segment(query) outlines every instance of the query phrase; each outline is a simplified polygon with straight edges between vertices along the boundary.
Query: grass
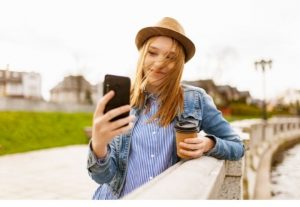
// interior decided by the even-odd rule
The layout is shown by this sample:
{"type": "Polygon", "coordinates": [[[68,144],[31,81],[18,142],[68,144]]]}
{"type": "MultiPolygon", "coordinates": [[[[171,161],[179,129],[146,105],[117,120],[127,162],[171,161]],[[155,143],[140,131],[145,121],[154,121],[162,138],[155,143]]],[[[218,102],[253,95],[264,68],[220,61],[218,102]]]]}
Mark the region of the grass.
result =
{"type": "Polygon", "coordinates": [[[88,140],[84,132],[84,127],[92,125],[92,113],[73,113],[51,112],[21,112],[23,111],[5,112],[1,111],[0,114],[0,155],[9,154],[47,148],[78,144],[84,144],[88,142],[88,140]]]}

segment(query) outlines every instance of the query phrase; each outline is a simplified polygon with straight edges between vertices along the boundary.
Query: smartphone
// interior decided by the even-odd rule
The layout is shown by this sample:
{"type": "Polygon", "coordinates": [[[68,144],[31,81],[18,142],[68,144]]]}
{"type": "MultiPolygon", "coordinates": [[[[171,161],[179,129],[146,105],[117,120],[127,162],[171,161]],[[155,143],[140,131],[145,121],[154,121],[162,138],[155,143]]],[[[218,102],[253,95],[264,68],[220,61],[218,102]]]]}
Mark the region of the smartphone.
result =
{"type": "MultiPolygon", "coordinates": [[[[103,85],[103,95],[104,95],[110,91],[113,90],[115,93],[114,97],[108,102],[105,108],[104,113],[105,113],[115,108],[125,105],[129,105],[130,103],[130,88],[131,82],[129,77],[112,75],[108,73],[105,77],[103,85]]],[[[111,121],[115,121],[122,118],[129,116],[129,111],[125,113],[120,115],[110,120],[111,121]]]]}

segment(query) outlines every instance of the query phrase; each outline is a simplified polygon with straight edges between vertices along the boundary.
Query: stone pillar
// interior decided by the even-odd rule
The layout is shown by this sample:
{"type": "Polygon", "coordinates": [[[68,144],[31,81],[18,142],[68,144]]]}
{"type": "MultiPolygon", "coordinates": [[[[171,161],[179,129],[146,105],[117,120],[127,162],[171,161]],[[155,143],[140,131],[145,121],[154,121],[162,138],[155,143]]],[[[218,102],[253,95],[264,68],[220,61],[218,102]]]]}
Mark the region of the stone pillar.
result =
{"type": "Polygon", "coordinates": [[[238,161],[226,161],[225,164],[225,178],[221,187],[218,197],[218,199],[234,200],[238,200],[242,199],[242,180],[243,164],[244,158],[238,161]]]}

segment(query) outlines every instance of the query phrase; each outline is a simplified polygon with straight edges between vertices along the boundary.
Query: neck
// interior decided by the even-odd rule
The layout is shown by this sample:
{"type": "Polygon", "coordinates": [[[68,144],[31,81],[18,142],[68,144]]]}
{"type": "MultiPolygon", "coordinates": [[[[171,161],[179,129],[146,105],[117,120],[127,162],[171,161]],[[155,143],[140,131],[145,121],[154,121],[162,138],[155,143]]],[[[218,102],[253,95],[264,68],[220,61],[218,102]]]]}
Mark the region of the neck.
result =
{"type": "Polygon", "coordinates": [[[158,91],[157,91],[156,87],[148,85],[147,85],[145,89],[146,89],[147,92],[153,94],[157,95],[158,91]]]}

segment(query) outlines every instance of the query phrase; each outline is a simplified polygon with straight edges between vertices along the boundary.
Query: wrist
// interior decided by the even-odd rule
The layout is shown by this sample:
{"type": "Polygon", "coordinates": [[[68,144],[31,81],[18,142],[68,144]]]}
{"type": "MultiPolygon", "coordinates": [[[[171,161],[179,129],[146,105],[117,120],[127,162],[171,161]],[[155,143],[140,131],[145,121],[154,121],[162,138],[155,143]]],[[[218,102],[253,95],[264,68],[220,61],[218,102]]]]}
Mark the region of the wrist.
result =
{"type": "Polygon", "coordinates": [[[205,136],[206,142],[205,148],[204,152],[207,152],[214,148],[215,144],[215,141],[213,139],[206,137],[205,136]]]}
{"type": "Polygon", "coordinates": [[[92,150],[99,159],[104,158],[107,154],[107,145],[106,143],[102,143],[94,142],[92,139],[91,144],[91,146],[92,150]]]}

